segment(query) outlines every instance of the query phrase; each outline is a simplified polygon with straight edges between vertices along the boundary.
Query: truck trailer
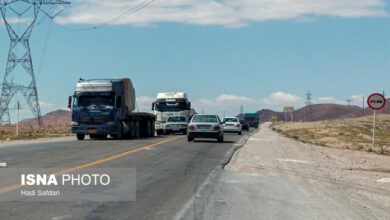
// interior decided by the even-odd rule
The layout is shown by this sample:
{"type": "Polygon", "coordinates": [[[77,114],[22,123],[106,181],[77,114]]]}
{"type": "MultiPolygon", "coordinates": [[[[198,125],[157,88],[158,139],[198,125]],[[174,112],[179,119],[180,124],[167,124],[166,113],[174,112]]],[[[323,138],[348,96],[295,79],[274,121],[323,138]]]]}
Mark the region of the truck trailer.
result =
{"type": "Polygon", "coordinates": [[[259,118],[259,114],[257,113],[245,113],[244,115],[244,119],[248,121],[249,127],[253,127],[257,129],[258,128],[260,119],[259,118]]]}
{"type": "Polygon", "coordinates": [[[80,79],[76,86],[74,95],[69,97],[68,103],[68,107],[72,109],[72,115],[71,132],[77,135],[77,140],[83,140],[87,134],[91,138],[105,138],[109,135],[115,139],[147,137],[153,137],[155,133],[155,123],[156,117],[154,114],[139,112],[135,112],[136,106],[135,91],[131,80],[127,78],[122,79],[96,79],[88,80],[80,79]]]}

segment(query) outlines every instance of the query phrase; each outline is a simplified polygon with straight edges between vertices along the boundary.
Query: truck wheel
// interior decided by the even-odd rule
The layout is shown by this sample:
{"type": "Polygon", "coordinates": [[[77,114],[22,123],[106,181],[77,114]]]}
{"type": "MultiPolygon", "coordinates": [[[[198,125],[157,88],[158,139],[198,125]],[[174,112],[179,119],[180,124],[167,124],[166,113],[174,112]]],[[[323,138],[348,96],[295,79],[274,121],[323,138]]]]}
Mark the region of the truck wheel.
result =
{"type": "Polygon", "coordinates": [[[118,139],[119,140],[123,138],[123,132],[122,123],[119,123],[118,130],[117,134],[111,136],[115,139],[118,139]]]}
{"type": "Polygon", "coordinates": [[[136,138],[140,138],[141,137],[140,132],[140,125],[138,121],[136,121],[135,124],[135,136],[136,138]]]}
{"type": "Polygon", "coordinates": [[[156,136],[155,135],[155,125],[154,121],[152,121],[151,126],[152,129],[151,136],[152,137],[156,136]]]}
{"type": "Polygon", "coordinates": [[[132,140],[135,136],[135,124],[136,123],[132,122],[130,124],[130,137],[132,140]]]}
{"type": "Polygon", "coordinates": [[[151,137],[152,135],[152,129],[151,122],[148,120],[146,124],[146,135],[147,137],[151,137]]]}
{"type": "Polygon", "coordinates": [[[85,138],[85,134],[77,134],[77,139],[80,140],[84,140],[85,138]]]}

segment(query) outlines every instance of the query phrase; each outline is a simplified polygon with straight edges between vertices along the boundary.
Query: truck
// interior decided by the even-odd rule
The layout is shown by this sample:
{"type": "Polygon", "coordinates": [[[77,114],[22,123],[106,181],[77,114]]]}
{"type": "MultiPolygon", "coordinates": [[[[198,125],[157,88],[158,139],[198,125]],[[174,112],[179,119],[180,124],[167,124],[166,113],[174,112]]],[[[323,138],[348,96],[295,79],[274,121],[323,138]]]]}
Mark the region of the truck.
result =
{"type": "Polygon", "coordinates": [[[128,77],[123,79],[93,79],[89,80],[81,79],[77,83],[74,95],[69,97],[68,106],[72,111],[71,133],[76,134],[78,140],[83,140],[87,134],[92,139],[96,138],[103,139],[110,135],[113,139],[148,137],[153,137],[155,134],[155,125],[156,117],[153,113],[135,112],[136,104],[135,91],[132,82],[128,77]]]}
{"type": "Polygon", "coordinates": [[[257,113],[245,113],[244,115],[244,119],[248,121],[249,127],[253,127],[257,129],[258,128],[260,119],[259,118],[259,114],[257,113]]]}
{"type": "Polygon", "coordinates": [[[169,117],[176,116],[185,116],[189,121],[196,112],[191,108],[191,104],[188,100],[187,94],[183,92],[165,92],[163,93],[158,93],[155,102],[152,103],[152,109],[156,115],[156,119],[155,128],[157,135],[161,135],[164,134],[164,127],[166,122],[169,117]]]}

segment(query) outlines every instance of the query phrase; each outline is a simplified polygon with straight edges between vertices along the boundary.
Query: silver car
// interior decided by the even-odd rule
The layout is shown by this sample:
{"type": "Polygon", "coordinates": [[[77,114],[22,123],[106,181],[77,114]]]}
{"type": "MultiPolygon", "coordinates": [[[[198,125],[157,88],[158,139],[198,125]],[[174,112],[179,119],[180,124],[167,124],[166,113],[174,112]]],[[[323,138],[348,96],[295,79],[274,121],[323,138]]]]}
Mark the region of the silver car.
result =
{"type": "Polygon", "coordinates": [[[218,142],[223,142],[224,136],[224,129],[220,119],[217,115],[212,115],[198,114],[194,116],[193,117],[188,126],[187,136],[189,142],[194,140],[196,138],[214,138],[218,140],[218,142]]]}
{"type": "Polygon", "coordinates": [[[165,134],[168,135],[172,133],[180,133],[187,134],[187,118],[184,116],[173,116],[169,117],[163,129],[165,134]]]}
{"type": "Polygon", "coordinates": [[[225,117],[223,120],[224,130],[226,133],[231,132],[236,133],[240,135],[242,134],[242,127],[240,122],[238,118],[236,117],[225,117]]]}

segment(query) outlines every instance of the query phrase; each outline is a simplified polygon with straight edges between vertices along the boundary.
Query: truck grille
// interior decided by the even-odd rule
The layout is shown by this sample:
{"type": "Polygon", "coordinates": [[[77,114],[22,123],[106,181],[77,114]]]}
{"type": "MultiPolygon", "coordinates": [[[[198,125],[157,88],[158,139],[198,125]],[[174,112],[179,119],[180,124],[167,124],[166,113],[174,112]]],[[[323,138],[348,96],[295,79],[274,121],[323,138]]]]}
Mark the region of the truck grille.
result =
{"type": "Polygon", "coordinates": [[[108,120],[108,116],[102,115],[95,115],[97,116],[89,115],[80,115],[79,117],[79,121],[83,123],[96,123],[107,122],[108,120]]]}

